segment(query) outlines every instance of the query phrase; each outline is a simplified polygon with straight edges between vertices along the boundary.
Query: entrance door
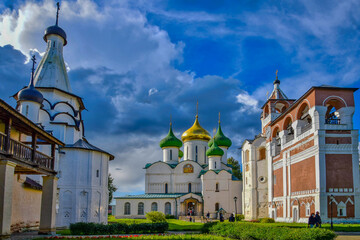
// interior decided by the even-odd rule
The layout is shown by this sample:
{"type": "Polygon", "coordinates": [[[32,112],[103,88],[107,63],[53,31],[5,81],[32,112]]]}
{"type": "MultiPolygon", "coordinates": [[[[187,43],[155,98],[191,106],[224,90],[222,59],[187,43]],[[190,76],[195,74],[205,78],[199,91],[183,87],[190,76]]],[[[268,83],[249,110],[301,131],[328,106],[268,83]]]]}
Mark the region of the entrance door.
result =
{"type": "Polygon", "coordinates": [[[187,215],[195,216],[196,214],[196,202],[194,201],[189,201],[187,204],[187,209],[186,211],[187,215]]]}
{"type": "Polygon", "coordinates": [[[298,218],[298,211],[297,207],[294,207],[293,210],[293,222],[297,222],[298,218]]]}

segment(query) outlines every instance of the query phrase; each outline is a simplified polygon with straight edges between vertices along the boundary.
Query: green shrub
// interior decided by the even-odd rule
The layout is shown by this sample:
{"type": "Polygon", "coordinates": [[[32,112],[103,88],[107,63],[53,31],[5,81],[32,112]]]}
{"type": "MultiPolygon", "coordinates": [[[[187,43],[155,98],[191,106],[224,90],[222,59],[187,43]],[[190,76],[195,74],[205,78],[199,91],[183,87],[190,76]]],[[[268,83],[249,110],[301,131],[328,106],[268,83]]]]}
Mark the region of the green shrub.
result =
{"type": "Polygon", "coordinates": [[[86,223],[78,222],[80,223],[70,224],[70,231],[72,235],[102,235],[115,234],[144,233],[163,233],[167,231],[169,226],[167,222],[151,223],[129,224],[121,223],[117,223],[106,225],[102,224],[90,223],[86,223]]]}
{"type": "Polygon", "coordinates": [[[244,215],[242,214],[236,214],[236,218],[235,216],[236,221],[241,221],[245,219],[244,215]]]}
{"type": "Polygon", "coordinates": [[[174,215],[166,214],[165,217],[167,219],[176,219],[174,215]]]}
{"type": "Polygon", "coordinates": [[[260,223],[275,223],[275,220],[272,218],[261,218],[259,219],[260,223]]]}
{"type": "Polygon", "coordinates": [[[210,227],[210,233],[224,237],[242,240],[256,239],[269,240],[333,240],[336,236],[333,232],[329,230],[316,228],[316,229],[301,228],[297,228],[278,227],[259,224],[245,223],[237,224],[239,223],[220,223],[210,227]]]}
{"type": "Polygon", "coordinates": [[[219,222],[217,221],[213,222],[209,222],[205,223],[201,229],[201,233],[209,233],[211,228],[219,222]]]}
{"type": "Polygon", "coordinates": [[[162,222],[166,222],[166,220],[165,215],[161,212],[156,211],[152,211],[147,213],[146,214],[146,218],[150,221],[154,223],[162,222]]]}

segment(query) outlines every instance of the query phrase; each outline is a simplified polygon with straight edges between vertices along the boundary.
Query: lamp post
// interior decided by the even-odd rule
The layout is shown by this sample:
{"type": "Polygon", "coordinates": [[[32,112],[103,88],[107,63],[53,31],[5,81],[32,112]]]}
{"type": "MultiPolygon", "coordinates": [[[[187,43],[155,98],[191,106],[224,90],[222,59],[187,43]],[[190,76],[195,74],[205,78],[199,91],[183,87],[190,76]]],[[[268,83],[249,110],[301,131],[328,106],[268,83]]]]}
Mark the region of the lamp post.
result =
{"type": "Polygon", "coordinates": [[[236,200],[237,202],[237,198],[235,195],[234,199],[235,205],[235,222],[236,220],[237,211],[237,207],[236,200]]]}
{"type": "Polygon", "coordinates": [[[330,211],[331,217],[331,230],[333,230],[333,201],[334,197],[331,193],[330,197],[331,199],[331,207],[330,211]]]}

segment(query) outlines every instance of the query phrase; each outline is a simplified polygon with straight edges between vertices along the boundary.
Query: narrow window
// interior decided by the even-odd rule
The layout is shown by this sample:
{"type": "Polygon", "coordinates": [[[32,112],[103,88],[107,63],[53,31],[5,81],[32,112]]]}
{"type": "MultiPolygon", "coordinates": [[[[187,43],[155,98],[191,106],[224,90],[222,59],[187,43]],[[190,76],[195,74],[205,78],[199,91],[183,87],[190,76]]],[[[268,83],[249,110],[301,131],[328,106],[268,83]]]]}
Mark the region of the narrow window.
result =
{"type": "Polygon", "coordinates": [[[219,211],[219,203],[216,203],[215,206],[215,211],[219,211]]]}
{"type": "Polygon", "coordinates": [[[217,162],[213,163],[216,165],[214,165],[215,169],[217,168],[216,163],[217,162]]]}
{"type": "Polygon", "coordinates": [[[165,193],[168,193],[168,185],[169,184],[165,183],[165,193]]]}
{"type": "Polygon", "coordinates": [[[206,145],[204,148],[204,162],[206,165],[206,145]]]}
{"type": "Polygon", "coordinates": [[[214,191],[219,192],[219,183],[216,183],[216,190],[214,191]]]}
{"type": "Polygon", "coordinates": [[[30,106],[26,105],[26,111],[25,116],[28,117],[29,107],[30,106]]]}
{"type": "Polygon", "coordinates": [[[171,215],[171,203],[170,202],[166,202],[165,205],[165,215],[171,215]]]}
{"type": "Polygon", "coordinates": [[[138,215],[144,215],[144,203],[140,202],[138,205],[138,215]]]}
{"type": "Polygon", "coordinates": [[[274,175],[274,185],[276,185],[276,175],[274,175]]]}
{"type": "Polygon", "coordinates": [[[195,153],[196,153],[195,157],[195,161],[198,162],[198,148],[196,145],[195,149],[195,153]]]}
{"type": "Polygon", "coordinates": [[[310,216],[310,205],[308,202],[306,205],[306,216],[310,216]]]}
{"type": "Polygon", "coordinates": [[[192,187],[190,182],[188,185],[188,191],[189,193],[192,192],[192,187]]]}
{"type": "Polygon", "coordinates": [[[186,160],[188,160],[189,159],[188,148],[187,146],[186,148],[186,160]]]}
{"type": "Polygon", "coordinates": [[[170,160],[172,160],[172,150],[170,150],[170,160]]]}
{"type": "Polygon", "coordinates": [[[55,47],[55,40],[53,43],[53,47],[55,47]]]}
{"type": "Polygon", "coordinates": [[[156,202],[153,202],[151,206],[151,211],[158,211],[158,206],[156,202]]]}
{"type": "Polygon", "coordinates": [[[131,211],[130,213],[130,204],[128,201],[126,204],[125,202],[124,209],[124,215],[130,215],[131,211]]]}
{"type": "Polygon", "coordinates": [[[99,170],[97,170],[96,173],[96,177],[99,177],[99,170]]]}

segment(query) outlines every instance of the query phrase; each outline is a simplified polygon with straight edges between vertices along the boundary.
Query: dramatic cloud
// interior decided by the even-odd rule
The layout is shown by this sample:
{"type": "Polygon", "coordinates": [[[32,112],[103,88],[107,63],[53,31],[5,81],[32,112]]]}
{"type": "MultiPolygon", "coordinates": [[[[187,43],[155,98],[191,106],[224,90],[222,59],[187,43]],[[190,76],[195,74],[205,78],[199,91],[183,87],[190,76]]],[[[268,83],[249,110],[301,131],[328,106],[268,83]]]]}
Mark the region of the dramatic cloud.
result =
{"type": "MultiPolygon", "coordinates": [[[[69,44],[63,48],[73,92],[82,97],[88,111],[83,112],[87,139],[93,144],[114,154],[116,158],[110,165],[110,170],[119,189],[116,195],[144,190],[144,163],[161,160],[161,150],[158,145],[159,140],[166,135],[171,113],[175,132],[178,137],[193,124],[197,100],[199,103],[199,118],[201,125],[211,132],[217,125],[217,115],[221,111],[223,131],[234,141],[229,154],[239,160],[239,147],[245,138],[253,138],[260,130],[260,109],[268,93],[272,91],[275,70],[279,69],[281,87],[290,98],[297,98],[313,85],[330,84],[340,86],[359,86],[359,48],[360,4],[356,1],[318,3],[298,1],[276,3],[271,5],[266,2],[230,3],[202,1],[191,3],[180,1],[123,1],[65,0],[61,2],[61,10],[59,24],[67,33],[69,44]]],[[[32,53],[39,59],[44,52],[46,45],[42,38],[45,28],[54,24],[55,12],[55,2],[51,0],[35,1],[20,0],[0,3],[0,97],[15,106],[15,102],[8,97],[29,83],[30,67],[27,61],[32,53]]]]}

